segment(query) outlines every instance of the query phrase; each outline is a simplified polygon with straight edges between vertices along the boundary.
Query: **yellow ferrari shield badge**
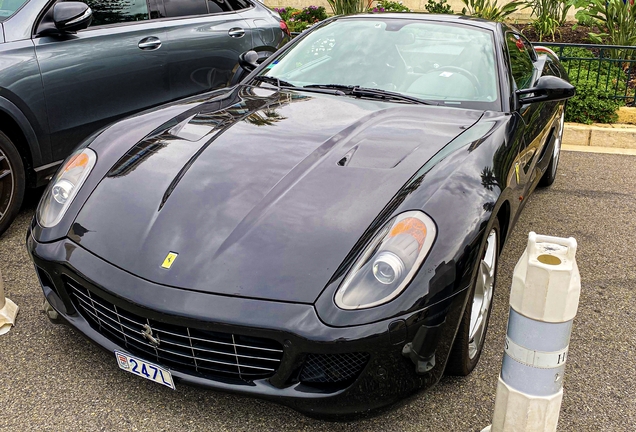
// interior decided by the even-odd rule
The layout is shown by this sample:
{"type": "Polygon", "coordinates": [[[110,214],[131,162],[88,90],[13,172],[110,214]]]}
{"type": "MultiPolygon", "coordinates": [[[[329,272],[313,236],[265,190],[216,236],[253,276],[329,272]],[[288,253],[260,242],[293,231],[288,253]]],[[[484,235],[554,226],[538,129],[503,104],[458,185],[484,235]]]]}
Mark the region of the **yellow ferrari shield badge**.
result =
{"type": "Polygon", "coordinates": [[[174,252],[169,252],[164,261],[161,267],[165,269],[169,269],[177,258],[178,254],[174,252]]]}

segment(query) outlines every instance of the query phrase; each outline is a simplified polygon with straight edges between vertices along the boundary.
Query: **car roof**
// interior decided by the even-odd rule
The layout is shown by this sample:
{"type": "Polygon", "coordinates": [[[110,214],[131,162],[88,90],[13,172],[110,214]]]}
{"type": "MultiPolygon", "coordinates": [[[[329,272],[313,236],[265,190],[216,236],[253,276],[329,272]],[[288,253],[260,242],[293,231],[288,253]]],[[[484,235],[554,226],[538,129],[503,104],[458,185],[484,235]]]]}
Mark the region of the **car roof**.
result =
{"type": "Polygon", "coordinates": [[[470,16],[442,14],[417,13],[413,12],[409,13],[404,13],[368,13],[333,17],[340,19],[362,19],[364,18],[401,19],[434,22],[442,22],[468,24],[473,26],[490,30],[495,31],[500,23],[470,16]]]}

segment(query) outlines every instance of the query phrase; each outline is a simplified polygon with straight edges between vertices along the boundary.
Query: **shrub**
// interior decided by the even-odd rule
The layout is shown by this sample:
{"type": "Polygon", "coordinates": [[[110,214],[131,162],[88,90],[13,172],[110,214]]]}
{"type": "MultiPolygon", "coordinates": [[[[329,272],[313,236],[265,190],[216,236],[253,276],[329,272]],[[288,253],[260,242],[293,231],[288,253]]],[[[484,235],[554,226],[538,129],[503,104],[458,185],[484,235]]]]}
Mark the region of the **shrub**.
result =
{"type": "Polygon", "coordinates": [[[571,82],[576,88],[576,96],[567,102],[566,121],[589,124],[594,123],[611,123],[617,120],[616,110],[623,105],[622,101],[612,99],[615,91],[624,93],[627,83],[627,77],[624,71],[614,63],[606,62],[599,63],[593,60],[584,60],[596,58],[591,50],[578,47],[566,47],[561,56],[572,60],[562,60],[563,65],[566,69],[571,66],[569,73],[571,82]]]}
{"type": "Polygon", "coordinates": [[[412,12],[409,8],[403,5],[401,1],[379,0],[375,7],[369,7],[368,11],[376,13],[379,12],[412,12]]]}
{"type": "Polygon", "coordinates": [[[628,77],[623,68],[623,64],[614,62],[594,60],[597,58],[592,51],[578,47],[568,47],[563,50],[562,57],[566,58],[562,62],[565,68],[568,69],[569,77],[573,84],[583,81],[594,81],[595,85],[611,92],[625,93],[628,83],[628,77]]]}
{"type": "MultiPolygon", "coordinates": [[[[594,20],[601,29],[602,33],[589,33],[590,41],[601,44],[605,42],[612,45],[636,46],[636,5],[633,0],[573,0],[574,7],[583,8],[577,12],[576,16],[578,20],[594,20]]],[[[622,56],[631,58],[634,57],[634,50],[630,50],[626,52],[622,50],[613,50],[612,55],[615,59],[622,56]]]]}
{"type": "Polygon", "coordinates": [[[576,96],[568,100],[567,104],[565,120],[569,122],[574,122],[587,124],[594,123],[614,123],[617,119],[616,110],[623,104],[615,100],[611,99],[612,92],[598,87],[595,79],[580,79],[575,83],[577,92],[576,96]]]}
{"type": "Polygon", "coordinates": [[[292,13],[299,11],[300,10],[295,8],[289,7],[284,7],[282,8],[274,8],[274,12],[275,11],[282,17],[280,18],[286,22],[289,21],[292,15],[292,13]]]}
{"type": "Polygon", "coordinates": [[[428,2],[425,6],[425,8],[428,13],[441,14],[452,14],[453,12],[452,8],[447,4],[446,0],[434,1],[436,0],[428,0],[428,2]]]}
{"type": "MultiPolygon", "coordinates": [[[[580,47],[564,47],[564,48],[560,57],[569,58],[595,58],[593,52],[588,49],[580,47]]],[[[574,60],[565,60],[564,63],[566,63],[574,60]]]]}
{"type": "Polygon", "coordinates": [[[371,6],[373,0],[327,0],[332,9],[334,15],[344,15],[358,13],[367,11],[371,6]]]}
{"type": "Polygon", "coordinates": [[[274,10],[278,12],[287,25],[290,32],[301,32],[312,25],[327,18],[327,14],[324,7],[309,6],[301,10],[289,7],[287,8],[275,8],[274,10]]]}
{"type": "Polygon", "coordinates": [[[532,10],[532,15],[536,17],[531,24],[537,33],[540,41],[546,36],[551,36],[553,40],[558,27],[565,24],[566,16],[572,5],[571,1],[559,0],[524,0],[524,6],[532,10]]]}
{"type": "Polygon", "coordinates": [[[302,10],[298,16],[304,20],[315,23],[323,20],[328,18],[325,8],[322,6],[308,6],[302,10]]]}
{"type": "Polygon", "coordinates": [[[577,22],[573,28],[574,30],[578,25],[588,27],[592,27],[597,26],[597,22],[591,17],[588,15],[583,15],[585,16],[578,15],[580,16],[576,16],[577,22]]]}
{"type": "Polygon", "coordinates": [[[497,0],[461,0],[465,5],[461,12],[462,15],[468,15],[495,21],[503,21],[510,15],[518,10],[522,5],[522,1],[513,1],[500,7],[497,3],[497,0]]]}

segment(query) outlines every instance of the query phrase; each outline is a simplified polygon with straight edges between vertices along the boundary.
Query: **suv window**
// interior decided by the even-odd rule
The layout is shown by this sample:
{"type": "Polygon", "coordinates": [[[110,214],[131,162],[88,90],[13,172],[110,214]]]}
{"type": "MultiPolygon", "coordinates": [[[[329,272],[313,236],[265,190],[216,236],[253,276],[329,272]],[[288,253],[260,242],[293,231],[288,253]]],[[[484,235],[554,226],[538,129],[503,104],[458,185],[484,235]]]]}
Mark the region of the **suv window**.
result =
{"type": "Polygon", "coordinates": [[[534,51],[531,45],[521,37],[516,34],[508,32],[506,35],[506,42],[509,55],[511,70],[517,89],[522,89],[529,88],[532,84],[532,78],[534,74],[534,67],[532,59],[534,51]]]}
{"type": "Polygon", "coordinates": [[[147,20],[149,19],[149,12],[146,0],[84,0],[87,5],[93,10],[93,19],[91,23],[91,27],[125,22],[147,20]]]}
{"type": "Polygon", "coordinates": [[[174,17],[198,15],[221,13],[242,10],[251,6],[246,0],[163,0],[165,11],[167,17],[174,17]]]}
{"type": "Polygon", "coordinates": [[[236,11],[244,9],[251,7],[251,4],[246,0],[225,0],[226,2],[230,4],[231,8],[236,11]]]}
{"type": "Polygon", "coordinates": [[[6,19],[14,14],[27,0],[0,0],[0,22],[6,19]]]}
{"type": "Polygon", "coordinates": [[[208,14],[207,0],[163,0],[165,11],[167,17],[175,17],[208,14]]]}

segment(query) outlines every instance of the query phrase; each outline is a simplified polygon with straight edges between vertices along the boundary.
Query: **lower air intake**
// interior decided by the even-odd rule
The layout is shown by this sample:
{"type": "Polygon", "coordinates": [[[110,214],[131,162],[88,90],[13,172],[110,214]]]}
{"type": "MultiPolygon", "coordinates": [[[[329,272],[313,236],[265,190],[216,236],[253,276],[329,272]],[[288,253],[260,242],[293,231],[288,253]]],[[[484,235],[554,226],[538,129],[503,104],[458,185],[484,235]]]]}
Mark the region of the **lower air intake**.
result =
{"type": "Polygon", "coordinates": [[[309,354],[306,360],[300,375],[300,381],[304,383],[313,383],[328,384],[343,383],[349,381],[353,381],[360,373],[368,361],[369,357],[369,353],[344,353],[342,354],[309,354]]]}

